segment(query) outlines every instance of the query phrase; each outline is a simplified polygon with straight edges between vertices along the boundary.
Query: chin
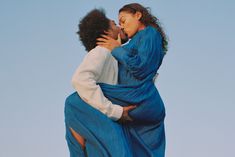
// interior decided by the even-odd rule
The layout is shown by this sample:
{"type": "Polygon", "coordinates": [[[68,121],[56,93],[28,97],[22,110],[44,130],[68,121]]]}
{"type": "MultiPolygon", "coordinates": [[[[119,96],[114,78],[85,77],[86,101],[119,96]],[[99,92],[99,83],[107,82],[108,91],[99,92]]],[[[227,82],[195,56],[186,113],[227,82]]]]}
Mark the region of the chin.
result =
{"type": "Polygon", "coordinates": [[[132,38],[134,36],[132,35],[128,35],[128,38],[132,38]]]}
{"type": "Polygon", "coordinates": [[[128,38],[132,38],[134,35],[135,34],[127,33],[128,38]]]}

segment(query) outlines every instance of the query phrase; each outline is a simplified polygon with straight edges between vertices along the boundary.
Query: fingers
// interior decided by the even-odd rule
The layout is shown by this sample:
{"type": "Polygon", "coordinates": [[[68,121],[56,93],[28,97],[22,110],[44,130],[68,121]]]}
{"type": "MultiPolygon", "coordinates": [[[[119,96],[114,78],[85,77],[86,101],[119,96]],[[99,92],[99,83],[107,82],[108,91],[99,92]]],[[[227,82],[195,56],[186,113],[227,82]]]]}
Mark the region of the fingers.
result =
{"type": "Polygon", "coordinates": [[[127,112],[128,111],[135,109],[137,107],[134,105],[130,105],[132,106],[128,106],[125,108],[127,112]]]}
{"type": "Polygon", "coordinates": [[[130,118],[129,111],[136,108],[136,106],[135,105],[131,105],[129,106],[123,107],[123,113],[121,117],[118,121],[120,122],[118,123],[124,124],[130,122],[134,121],[133,120],[131,116],[130,118]]]}
{"type": "Polygon", "coordinates": [[[104,37],[102,38],[109,39],[113,39],[109,36],[104,34],[100,36],[104,37]]]}
{"type": "Polygon", "coordinates": [[[108,43],[101,41],[100,42],[96,42],[97,45],[108,48],[109,50],[110,48],[109,43],[108,43]]]}
{"type": "Polygon", "coordinates": [[[126,120],[131,121],[133,121],[133,119],[128,115],[127,114],[126,120]]]}
{"type": "Polygon", "coordinates": [[[104,35],[101,35],[101,38],[103,38],[107,40],[113,39],[109,36],[107,35],[102,34],[104,35]]]}
{"type": "Polygon", "coordinates": [[[108,40],[104,38],[97,38],[97,41],[107,42],[108,40]]]}
{"type": "Polygon", "coordinates": [[[102,46],[107,45],[108,41],[108,39],[101,37],[103,38],[97,38],[97,40],[96,44],[102,46]]]}
{"type": "Polygon", "coordinates": [[[97,43],[95,44],[102,46],[103,45],[107,45],[108,44],[110,40],[111,40],[113,39],[106,35],[101,35],[101,37],[96,39],[97,41],[97,43]]]}
{"type": "Polygon", "coordinates": [[[109,34],[110,34],[108,31],[104,30],[104,33],[108,35],[109,34]]]}
{"type": "Polygon", "coordinates": [[[111,36],[111,32],[109,31],[104,31],[105,34],[103,35],[111,36]]]}
{"type": "Polygon", "coordinates": [[[107,42],[108,40],[112,40],[114,39],[109,36],[103,34],[103,36],[102,34],[100,38],[97,38],[97,41],[102,41],[107,42]]]}
{"type": "Polygon", "coordinates": [[[104,42],[96,42],[96,44],[101,46],[102,45],[108,45],[104,42]]]}
{"type": "Polygon", "coordinates": [[[119,32],[117,41],[121,44],[121,36],[119,32]]]}

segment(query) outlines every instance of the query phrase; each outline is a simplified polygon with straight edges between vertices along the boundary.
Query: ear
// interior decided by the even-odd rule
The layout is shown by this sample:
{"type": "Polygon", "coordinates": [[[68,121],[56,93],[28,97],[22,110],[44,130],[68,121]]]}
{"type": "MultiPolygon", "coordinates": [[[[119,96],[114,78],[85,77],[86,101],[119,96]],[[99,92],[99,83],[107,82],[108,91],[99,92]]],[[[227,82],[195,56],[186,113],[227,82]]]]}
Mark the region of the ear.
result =
{"type": "Polygon", "coordinates": [[[109,31],[104,30],[104,33],[108,35],[109,33],[109,31]]]}
{"type": "Polygon", "coordinates": [[[141,19],[142,15],[142,13],[138,11],[135,13],[135,17],[139,20],[141,19]]]}
{"type": "Polygon", "coordinates": [[[105,35],[111,36],[111,33],[110,28],[107,32],[106,30],[104,31],[105,35]]]}

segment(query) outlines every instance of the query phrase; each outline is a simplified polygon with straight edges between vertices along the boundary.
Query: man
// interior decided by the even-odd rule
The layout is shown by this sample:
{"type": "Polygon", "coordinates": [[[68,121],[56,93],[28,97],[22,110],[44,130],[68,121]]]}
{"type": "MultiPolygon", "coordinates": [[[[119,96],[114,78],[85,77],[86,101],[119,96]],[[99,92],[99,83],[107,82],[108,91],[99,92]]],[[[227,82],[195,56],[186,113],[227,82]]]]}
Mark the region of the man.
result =
{"type": "MultiPolygon", "coordinates": [[[[128,115],[129,110],[131,110],[136,107],[132,105],[127,107],[123,107],[113,103],[105,97],[100,87],[97,83],[117,84],[118,76],[118,63],[111,54],[109,50],[103,47],[96,45],[96,39],[100,37],[105,33],[109,36],[115,39],[120,40],[120,29],[116,26],[115,22],[107,18],[102,10],[95,9],[90,12],[80,21],[78,33],[81,41],[85,47],[88,52],[84,58],[82,62],[75,72],[72,78],[72,84],[80,98],[85,102],[108,117],[114,121],[127,121],[132,119],[128,115]]],[[[67,118],[72,116],[65,112],[66,125],[69,129],[66,134],[69,135],[71,132],[76,141],[79,143],[83,150],[85,150],[85,138],[73,128],[72,124],[73,118],[67,118]]],[[[75,148],[71,145],[72,141],[71,136],[67,138],[71,156],[77,156],[75,148]]],[[[65,109],[70,107],[67,102],[65,109]]],[[[79,112],[76,116],[76,119],[79,119],[79,112]]],[[[84,112],[90,112],[88,111],[84,109],[84,112]]],[[[106,130],[108,135],[109,131],[110,130],[106,130]]],[[[116,147],[121,147],[117,145],[116,147]]]]}

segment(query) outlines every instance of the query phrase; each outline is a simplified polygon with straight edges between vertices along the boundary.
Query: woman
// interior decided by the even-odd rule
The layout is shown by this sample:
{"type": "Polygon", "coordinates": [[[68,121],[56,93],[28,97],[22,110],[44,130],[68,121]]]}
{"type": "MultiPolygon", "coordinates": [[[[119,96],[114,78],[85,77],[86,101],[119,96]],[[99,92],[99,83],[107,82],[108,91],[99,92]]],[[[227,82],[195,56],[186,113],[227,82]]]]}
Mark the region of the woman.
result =
{"type": "Polygon", "coordinates": [[[133,156],[137,156],[146,157],[150,156],[163,157],[165,150],[165,137],[164,126],[165,108],[160,96],[152,80],[157,73],[167,49],[167,42],[165,34],[159,24],[157,18],[150,14],[148,10],[139,4],[134,3],[123,6],[119,11],[119,22],[121,27],[131,40],[130,42],[122,47],[119,46],[121,44],[105,35],[104,34],[103,38],[99,38],[97,44],[105,47],[111,50],[113,55],[119,62],[119,86],[112,86],[104,84],[100,86],[106,97],[116,103],[118,102],[124,106],[130,104],[136,104],[138,107],[129,113],[133,121],[123,126],[133,151],[133,156]]]}
{"type": "MultiPolygon", "coordinates": [[[[119,78],[118,76],[119,85],[99,84],[105,96],[114,103],[123,106],[128,106],[132,104],[139,106],[130,112],[129,113],[133,121],[126,122],[121,125],[117,125],[115,126],[117,130],[123,130],[124,134],[125,135],[119,138],[125,138],[128,143],[127,151],[130,151],[134,157],[163,157],[165,150],[165,137],[164,126],[165,108],[160,96],[154,84],[153,79],[162,62],[162,60],[166,51],[167,43],[164,33],[158,23],[156,18],[149,13],[148,10],[139,4],[134,3],[126,5],[119,10],[119,21],[121,26],[131,40],[124,46],[120,48],[120,43],[106,36],[102,39],[98,39],[98,44],[112,50],[112,55],[119,61],[119,78]]],[[[106,120],[102,123],[101,127],[105,129],[112,127],[115,122],[106,120]]],[[[87,109],[85,104],[80,106],[81,110],[87,110],[83,112],[92,113],[93,111],[88,112],[91,108],[87,109]]],[[[110,138],[110,135],[105,135],[96,141],[101,141],[110,138]]],[[[66,99],[70,103],[75,103],[81,99],[77,98],[76,99],[66,99]]],[[[88,134],[91,132],[95,134],[95,127],[94,130],[88,130],[84,134],[88,134]]],[[[103,143],[103,150],[110,146],[103,143]]],[[[69,110],[72,114],[76,114],[74,110],[69,110]]],[[[101,117],[101,115],[96,114],[93,116],[101,117]]],[[[116,153],[114,151],[111,156],[116,153]]],[[[87,117],[84,114],[84,119],[87,117]]],[[[75,130],[80,128],[74,128],[75,130]]]]}

